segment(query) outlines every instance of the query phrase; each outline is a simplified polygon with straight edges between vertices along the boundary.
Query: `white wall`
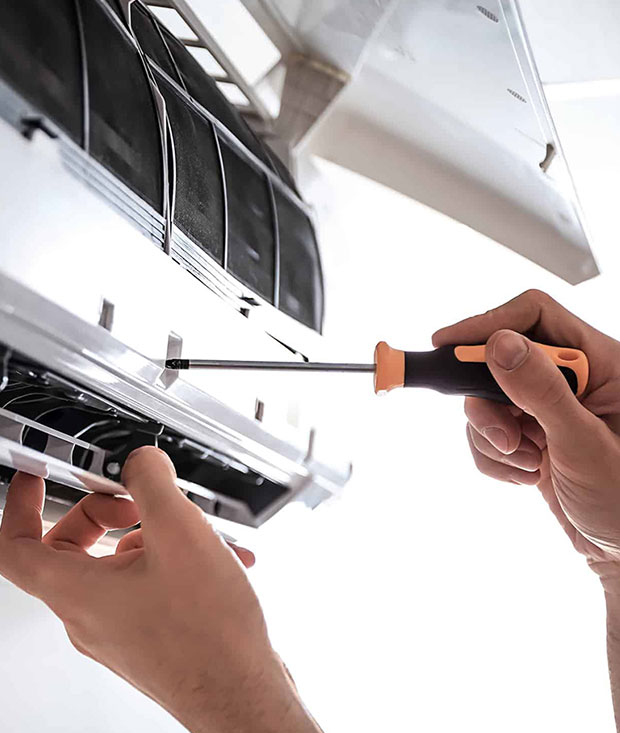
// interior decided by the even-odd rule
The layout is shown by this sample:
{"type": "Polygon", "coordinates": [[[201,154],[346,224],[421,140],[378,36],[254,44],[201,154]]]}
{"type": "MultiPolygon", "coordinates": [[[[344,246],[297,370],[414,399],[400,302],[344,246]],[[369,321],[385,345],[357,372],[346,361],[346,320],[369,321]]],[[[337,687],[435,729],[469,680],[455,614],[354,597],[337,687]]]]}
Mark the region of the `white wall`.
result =
{"type": "Polygon", "coordinates": [[[136,692],[112,673],[75,651],[67,640],[63,626],[41,602],[22,593],[4,580],[0,580],[0,730],[12,733],[48,732],[77,733],[105,733],[130,730],[157,733],[172,733],[185,730],[148,698],[136,692]]]}

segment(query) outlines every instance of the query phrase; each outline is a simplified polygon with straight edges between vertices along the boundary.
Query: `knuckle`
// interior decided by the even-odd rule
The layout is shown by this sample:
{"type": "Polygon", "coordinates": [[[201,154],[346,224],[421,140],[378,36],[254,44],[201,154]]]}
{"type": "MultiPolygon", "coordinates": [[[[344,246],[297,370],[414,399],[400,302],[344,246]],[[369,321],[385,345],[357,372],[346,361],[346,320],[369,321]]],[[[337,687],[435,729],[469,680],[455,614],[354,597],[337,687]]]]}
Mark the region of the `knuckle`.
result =
{"type": "Polygon", "coordinates": [[[72,646],[81,654],[92,659],[94,657],[88,651],[84,645],[74,636],[69,632],[66,633],[72,646]]]}
{"type": "Polygon", "coordinates": [[[553,300],[546,292],[536,289],[527,289],[520,297],[532,302],[536,304],[542,304],[550,302],[553,300]]]}
{"type": "Polygon", "coordinates": [[[493,322],[497,320],[499,308],[494,308],[487,310],[484,314],[484,318],[489,321],[493,322]]]}

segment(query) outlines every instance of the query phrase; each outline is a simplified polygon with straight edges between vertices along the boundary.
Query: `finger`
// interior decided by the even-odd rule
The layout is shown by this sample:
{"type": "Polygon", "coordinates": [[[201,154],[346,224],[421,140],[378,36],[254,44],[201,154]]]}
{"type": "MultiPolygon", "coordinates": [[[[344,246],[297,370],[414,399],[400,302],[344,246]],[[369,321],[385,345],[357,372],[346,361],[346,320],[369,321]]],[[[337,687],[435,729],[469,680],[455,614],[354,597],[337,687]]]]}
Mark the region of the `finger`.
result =
{"type": "Polygon", "coordinates": [[[99,494],[90,494],[73,507],[43,538],[43,542],[57,549],[64,549],[76,551],[85,551],[92,546],[111,529],[125,528],[136,524],[139,520],[138,509],[135,503],[126,499],[99,494]]]}
{"type": "Polygon", "coordinates": [[[576,399],[563,375],[548,355],[523,336],[512,331],[502,330],[492,335],[487,344],[486,353],[488,366],[499,385],[513,403],[535,418],[544,430],[548,441],[552,439],[565,445],[573,445],[583,431],[590,430],[596,418],[576,399]]]}
{"type": "Polygon", "coordinates": [[[165,521],[173,517],[176,511],[182,510],[186,502],[183,495],[176,485],[176,473],[173,465],[168,456],[161,450],[152,446],[145,446],[133,451],[126,460],[122,472],[122,479],[126,488],[136,503],[144,526],[165,521]]]}
{"type": "Polygon", "coordinates": [[[164,452],[152,446],[145,446],[132,452],[124,464],[122,475],[123,483],[137,505],[141,520],[141,526],[145,546],[151,546],[155,549],[165,546],[164,555],[169,554],[171,547],[180,547],[179,537],[191,534],[203,541],[217,539],[217,535],[205,519],[202,511],[185,497],[176,484],[176,474],[173,464],[164,452]]]}
{"type": "Polygon", "coordinates": [[[41,542],[42,530],[41,514],[44,500],[44,480],[18,471],[11,482],[7,495],[0,533],[0,574],[27,592],[49,603],[66,589],[73,574],[80,569],[60,561],[59,554],[41,542]]]}
{"type": "Polygon", "coordinates": [[[523,413],[520,419],[522,434],[531,441],[542,451],[545,449],[547,445],[546,436],[543,429],[533,416],[523,413]]]}
{"type": "Polygon", "coordinates": [[[545,337],[557,344],[585,349],[588,343],[588,338],[597,332],[567,310],[545,293],[535,290],[530,290],[520,295],[502,306],[439,330],[433,336],[433,343],[436,347],[444,345],[462,343],[466,344],[485,343],[492,334],[499,330],[508,329],[523,333],[533,331],[538,334],[537,338],[545,337]]]}
{"type": "Polygon", "coordinates": [[[523,484],[534,485],[538,483],[540,479],[540,471],[528,472],[515,467],[500,463],[489,458],[480,452],[474,444],[469,430],[467,434],[470,449],[477,469],[486,476],[502,481],[523,484]]]}
{"type": "Polygon", "coordinates": [[[10,540],[3,538],[0,541],[0,574],[18,587],[30,594],[39,598],[48,604],[62,596],[72,583],[72,578],[81,569],[59,560],[68,553],[59,553],[50,547],[45,545],[41,541],[30,538],[15,538],[10,540]]]}
{"type": "Polygon", "coordinates": [[[509,406],[474,397],[468,397],[465,401],[465,413],[469,421],[479,434],[483,435],[499,452],[506,454],[513,453],[521,443],[522,433],[520,420],[514,415],[509,406]]]}
{"type": "Polygon", "coordinates": [[[539,469],[541,464],[542,456],[541,452],[535,444],[527,438],[523,438],[518,449],[509,455],[507,455],[499,451],[482,435],[475,430],[471,425],[468,425],[471,439],[474,445],[482,454],[495,461],[503,464],[516,467],[531,472],[539,469]]]}
{"type": "Polygon", "coordinates": [[[144,541],[141,529],[135,529],[123,536],[118,542],[116,550],[116,554],[120,554],[132,550],[144,548],[144,541]]]}
{"type": "Polygon", "coordinates": [[[253,552],[252,552],[246,548],[230,543],[227,543],[242,563],[247,570],[254,565],[256,561],[256,558],[253,552]]]}
{"type": "Polygon", "coordinates": [[[45,484],[43,479],[21,472],[17,472],[11,482],[7,494],[0,532],[6,539],[27,538],[40,540],[42,535],[42,512],[45,494],[45,484]]]}

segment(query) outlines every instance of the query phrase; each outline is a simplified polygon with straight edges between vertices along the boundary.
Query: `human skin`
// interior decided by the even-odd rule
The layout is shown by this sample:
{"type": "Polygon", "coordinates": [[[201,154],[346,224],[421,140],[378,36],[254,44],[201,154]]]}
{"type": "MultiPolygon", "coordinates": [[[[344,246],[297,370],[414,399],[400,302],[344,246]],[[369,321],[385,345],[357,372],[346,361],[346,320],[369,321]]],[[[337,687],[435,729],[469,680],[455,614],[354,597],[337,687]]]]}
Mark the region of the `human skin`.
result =
{"type": "Polygon", "coordinates": [[[541,291],[528,291],[503,306],[440,330],[433,337],[434,345],[486,343],[487,364],[494,377],[516,407],[473,398],[466,398],[467,438],[477,467],[482,473],[502,481],[536,485],[577,551],[584,555],[590,567],[600,577],[606,597],[609,666],[617,729],[620,730],[620,343],[589,326],[541,291]],[[521,334],[526,334],[536,341],[582,349],[589,359],[590,373],[587,389],[580,399],[575,398],[562,374],[546,355],[521,334]]]}
{"type": "MultiPolygon", "coordinates": [[[[194,733],[274,733],[282,731],[317,733],[320,729],[305,710],[270,643],[261,609],[238,560],[209,526],[200,510],[183,496],[174,483],[174,469],[164,453],[146,447],[131,455],[124,468],[123,480],[136,503],[100,496],[86,498],[42,539],[41,514],[44,491],[42,480],[18,473],[10,489],[0,534],[0,573],[43,601],[61,618],[75,647],[102,663],[161,704],[194,733]],[[114,557],[93,559],[85,552],[109,527],[132,526],[139,517],[143,528],[124,537],[114,557]]],[[[435,333],[435,346],[453,343],[487,343],[487,362],[496,380],[514,403],[512,407],[470,398],[466,402],[468,439],[479,470],[503,481],[536,484],[573,544],[601,579],[607,603],[609,663],[617,722],[620,709],[620,344],[585,324],[544,294],[533,290],[498,308],[435,333]],[[587,392],[577,401],[556,366],[520,333],[542,342],[580,348],[587,354],[591,369],[587,392]]]]}
{"type": "Polygon", "coordinates": [[[173,465],[163,451],[148,446],[133,452],[124,465],[123,481],[133,500],[92,494],[80,502],[43,537],[41,513],[44,500],[44,480],[18,472],[9,488],[0,534],[0,573],[29,593],[43,600],[62,621],[72,643],[80,652],[100,662],[160,704],[193,733],[278,733],[283,730],[316,733],[320,730],[304,708],[284,666],[270,644],[262,611],[241,564],[252,565],[254,556],[241,548],[233,552],[207,522],[203,512],[177,489],[173,465]],[[140,520],[142,527],[121,538],[115,556],[92,558],[86,551],[110,528],[130,527],[140,520]]]}

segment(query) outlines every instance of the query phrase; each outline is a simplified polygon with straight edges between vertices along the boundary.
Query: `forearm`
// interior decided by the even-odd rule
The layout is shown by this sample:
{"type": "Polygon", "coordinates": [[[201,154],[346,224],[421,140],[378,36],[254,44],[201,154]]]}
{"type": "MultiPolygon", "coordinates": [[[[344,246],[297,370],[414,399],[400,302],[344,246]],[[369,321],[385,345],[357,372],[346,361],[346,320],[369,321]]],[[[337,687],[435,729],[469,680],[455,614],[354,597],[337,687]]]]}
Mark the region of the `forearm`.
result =
{"type": "Polygon", "coordinates": [[[620,733],[620,588],[611,592],[606,592],[607,622],[607,648],[610,683],[616,724],[616,728],[620,733]]]}
{"type": "Polygon", "coordinates": [[[195,686],[192,696],[166,706],[173,715],[192,733],[322,733],[321,729],[305,708],[287,673],[279,666],[276,674],[262,675],[258,678],[242,680],[234,689],[222,689],[215,700],[212,695],[207,700],[199,686],[195,686]]]}
{"type": "Polygon", "coordinates": [[[207,721],[191,714],[187,715],[185,711],[174,716],[192,733],[322,733],[321,729],[298,701],[295,701],[285,707],[273,706],[268,703],[262,705],[255,709],[229,711],[216,720],[210,715],[207,721]]]}

